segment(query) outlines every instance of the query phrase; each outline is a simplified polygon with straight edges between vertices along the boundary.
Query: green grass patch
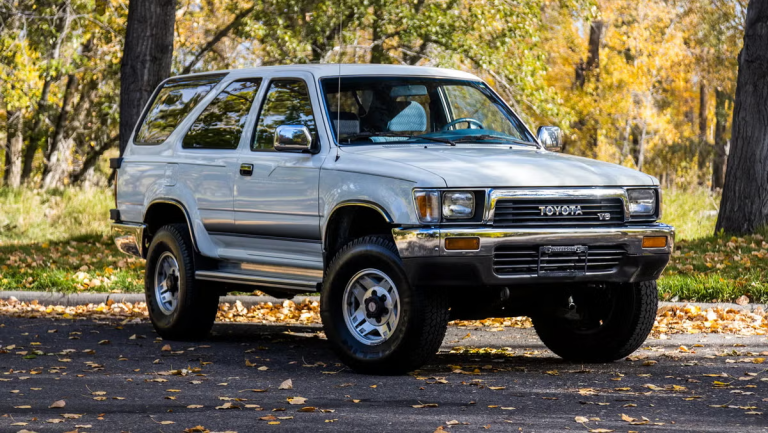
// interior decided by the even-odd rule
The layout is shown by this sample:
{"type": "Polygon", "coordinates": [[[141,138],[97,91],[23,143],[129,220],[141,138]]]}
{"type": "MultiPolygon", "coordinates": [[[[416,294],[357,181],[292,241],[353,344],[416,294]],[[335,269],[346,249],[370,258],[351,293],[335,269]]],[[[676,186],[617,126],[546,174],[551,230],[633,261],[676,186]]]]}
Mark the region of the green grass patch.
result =
{"type": "Polygon", "coordinates": [[[670,263],[659,282],[659,291],[662,300],[678,300],[706,302],[732,302],[743,296],[747,296],[751,302],[768,303],[768,244],[766,240],[768,229],[752,236],[736,237],[726,235],[710,236],[693,240],[685,240],[678,242],[675,252],[670,263]]]}
{"type": "Polygon", "coordinates": [[[114,207],[114,197],[111,190],[94,188],[82,189],[72,188],[61,190],[40,191],[36,190],[0,188],[0,246],[18,243],[40,243],[48,241],[62,241],[86,235],[107,235],[109,230],[109,209],[114,207]]]}
{"type": "Polygon", "coordinates": [[[122,254],[116,247],[110,237],[99,235],[90,235],[75,238],[67,241],[4,245],[0,247],[0,290],[23,290],[70,293],[83,292],[143,293],[144,260],[122,254]]]}
{"type": "Polygon", "coordinates": [[[687,190],[663,190],[662,222],[672,225],[676,228],[676,236],[678,240],[690,240],[713,236],[721,195],[710,192],[707,188],[694,188],[687,190]]]}

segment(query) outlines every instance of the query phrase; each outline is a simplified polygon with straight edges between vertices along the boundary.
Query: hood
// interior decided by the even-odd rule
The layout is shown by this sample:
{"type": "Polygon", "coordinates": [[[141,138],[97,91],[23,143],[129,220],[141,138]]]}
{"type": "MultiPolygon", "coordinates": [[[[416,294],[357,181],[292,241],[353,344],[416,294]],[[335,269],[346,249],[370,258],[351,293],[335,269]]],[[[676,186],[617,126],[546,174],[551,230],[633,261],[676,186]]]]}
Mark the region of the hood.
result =
{"type": "Polygon", "coordinates": [[[347,146],[343,151],[370,157],[379,158],[408,165],[428,171],[442,177],[448,187],[539,187],[594,186],[642,186],[659,184],[655,178],[638,171],[618,165],[566,154],[562,154],[525,147],[462,145],[454,147],[435,145],[389,145],[347,146]]]}

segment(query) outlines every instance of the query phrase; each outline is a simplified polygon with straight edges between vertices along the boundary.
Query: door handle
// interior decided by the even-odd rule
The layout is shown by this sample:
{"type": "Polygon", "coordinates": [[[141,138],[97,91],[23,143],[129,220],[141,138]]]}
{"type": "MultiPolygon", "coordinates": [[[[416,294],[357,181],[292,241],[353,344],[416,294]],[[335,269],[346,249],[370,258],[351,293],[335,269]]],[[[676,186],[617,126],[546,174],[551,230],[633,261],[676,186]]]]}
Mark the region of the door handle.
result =
{"type": "Polygon", "coordinates": [[[251,176],[253,173],[253,164],[241,164],[240,169],[240,175],[243,176],[251,176]]]}

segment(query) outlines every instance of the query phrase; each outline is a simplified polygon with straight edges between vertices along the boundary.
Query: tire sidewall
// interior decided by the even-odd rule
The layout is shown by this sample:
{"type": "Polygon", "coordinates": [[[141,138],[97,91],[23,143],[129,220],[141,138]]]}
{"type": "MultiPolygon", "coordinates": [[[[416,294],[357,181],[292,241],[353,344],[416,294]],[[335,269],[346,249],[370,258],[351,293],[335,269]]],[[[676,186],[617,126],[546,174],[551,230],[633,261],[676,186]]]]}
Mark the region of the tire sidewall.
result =
{"type": "Polygon", "coordinates": [[[183,313],[188,286],[190,282],[188,276],[192,261],[190,257],[186,257],[179,244],[184,240],[179,239],[169,229],[161,228],[153,239],[148,252],[145,274],[145,293],[149,315],[152,323],[158,331],[162,331],[173,328],[183,313]],[[158,305],[155,293],[155,272],[160,256],[166,252],[170,252],[177,261],[179,268],[179,289],[177,306],[171,314],[164,313],[158,305]]]}
{"type": "MultiPolygon", "coordinates": [[[[608,320],[597,330],[586,333],[578,332],[573,329],[566,319],[540,315],[533,318],[534,327],[538,335],[548,348],[563,358],[576,361],[599,362],[610,361],[624,357],[636,349],[632,342],[642,333],[643,341],[650,331],[652,323],[641,323],[642,308],[649,299],[642,299],[649,294],[643,292],[643,288],[637,285],[648,283],[618,284],[610,288],[614,291],[608,320]]],[[[651,282],[655,294],[655,282],[651,282]]]]}
{"type": "Polygon", "coordinates": [[[327,337],[341,354],[347,363],[362,365],[381,362],[389,358],[395,357],[408,346],[409,329],[417,325],[414,316],[413,294],[398,256],[389,249],[376,243],[360,243],[342,252],[334,261],[329,270],[321,297],[321,314],[327,337]],[[343,315],[345,289],[352,277],[360,271],[368,268],[377,270],[387,275],[395,285],[400,301],[400,317],[396,328],[390,337],[381,344],[371,346],[360,342],[349,329],[343,315]]]}

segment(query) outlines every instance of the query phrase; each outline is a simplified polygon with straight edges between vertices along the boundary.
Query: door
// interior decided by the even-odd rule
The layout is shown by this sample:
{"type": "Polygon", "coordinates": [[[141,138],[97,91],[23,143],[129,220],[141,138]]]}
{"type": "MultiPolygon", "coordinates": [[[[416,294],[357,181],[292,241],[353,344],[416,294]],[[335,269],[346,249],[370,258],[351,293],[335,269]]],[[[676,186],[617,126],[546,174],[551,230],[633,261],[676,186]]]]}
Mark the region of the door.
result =
{"type": "Polygon", "coordinates": [[[200,113],[187,131],[182,140],[179,152],[181,164],[170,164],[178,174],[175,178],[183,184],[183,191],[190,191],[194,197],[199,214],[205,229],[216,243],[216,233],[228,232],[234,229],[233,189],[238,158],[237,150],[242,138],[245,124],[262,82],[262,78],[248,78],[235,80],[226,85],[200,113]]]}
{"type": "Polygon", "coordinates": [[[322,278],[322,247],[321,243],[318,188],[320,170],[325,153],[317,154],[275,151],[273,142],[276,128],[282,125],[304,125],[310,130],[313,140],[317,143],[318,131],[313,103],[318,106],[309,87],[315,85],[306,77],[274,78],[269,80],[255,124],[249,149],[241,154],[234,192],[235,232],[240,235],[238,240],[239,246],[247,257],[238,259],[254,263],[245,270],[273,276],[283,276],[290,275],[297,278],[322,278]]]}

